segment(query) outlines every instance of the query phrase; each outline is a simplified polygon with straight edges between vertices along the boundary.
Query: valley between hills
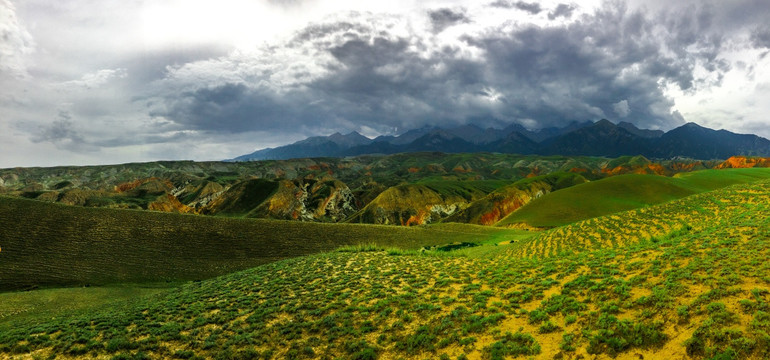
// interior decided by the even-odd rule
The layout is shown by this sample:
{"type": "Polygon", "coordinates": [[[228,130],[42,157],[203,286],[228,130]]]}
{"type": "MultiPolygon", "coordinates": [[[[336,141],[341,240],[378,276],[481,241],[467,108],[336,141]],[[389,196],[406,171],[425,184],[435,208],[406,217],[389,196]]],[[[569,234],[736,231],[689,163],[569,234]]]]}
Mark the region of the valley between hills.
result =
{"type": "Polygon", "coordinates": [[[637,359],[644,358],[723,359],[766,358],[770,355],[770,274],[766,260],[770,236],[770,158],[738,156],[720,160],[666,159],[626,156],[618,157],[419,152],[398,154],[235,162],[172,161],[98,166],[0,169],[0,358],[21,359],[207,359],[509,359],[637,359]]]}

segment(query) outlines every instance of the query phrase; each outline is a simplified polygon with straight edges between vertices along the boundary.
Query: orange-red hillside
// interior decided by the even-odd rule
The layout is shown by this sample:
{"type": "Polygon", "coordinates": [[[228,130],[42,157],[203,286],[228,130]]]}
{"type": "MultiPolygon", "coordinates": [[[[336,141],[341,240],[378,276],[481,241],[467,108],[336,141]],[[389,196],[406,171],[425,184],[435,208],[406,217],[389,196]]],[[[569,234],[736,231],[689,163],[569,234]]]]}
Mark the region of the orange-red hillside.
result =
{"type": "Polygon", "coordinates": [[[730,168],[742,168],[765,167],[770,167],[770,158],[755,157],[737,156],[732,156],[722,163],[716,166],[717,169],[730,168]]]}

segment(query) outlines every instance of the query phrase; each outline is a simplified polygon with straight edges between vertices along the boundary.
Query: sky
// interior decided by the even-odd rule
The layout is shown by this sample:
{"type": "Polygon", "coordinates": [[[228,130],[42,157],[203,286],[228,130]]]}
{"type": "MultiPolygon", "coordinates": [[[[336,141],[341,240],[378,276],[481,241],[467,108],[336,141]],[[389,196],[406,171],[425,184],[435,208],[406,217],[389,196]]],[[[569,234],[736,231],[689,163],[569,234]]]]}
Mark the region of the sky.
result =
{"type": "Polygon", "coordinates": [[[106,164],[161,160],[221,160],[318,135],[355,131],[371,137],[430,125],[448,127],[466,124],[501,128],[516,122],[532,129],[605,118],[613,122],[628,121],[641,128],[669,130],[690,121],[712,128],[770,137],[770,7],[766,0],[706,1],[599,1],[427,0],[359,1],[335,0],[0,0],[0,167],[106,164]]]}

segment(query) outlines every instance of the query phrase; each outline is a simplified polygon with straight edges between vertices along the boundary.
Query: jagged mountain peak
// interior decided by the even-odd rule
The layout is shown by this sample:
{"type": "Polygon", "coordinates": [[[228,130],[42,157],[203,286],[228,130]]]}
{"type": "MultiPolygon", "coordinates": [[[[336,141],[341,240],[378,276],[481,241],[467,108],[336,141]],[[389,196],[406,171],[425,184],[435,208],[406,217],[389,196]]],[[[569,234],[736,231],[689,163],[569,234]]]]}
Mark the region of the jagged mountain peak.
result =
{"type": "Polygon", "coordinates": [[[702,129],[706,129],[706,128],[694,122],[687,122],[687,123],[681,126],[681,128],[689,128],[702,129]]]}
{"type": "Polygon", "coordinates": [[[616,127],[616,125],[608,120],[606,119],[601,119],[593,124],[593,126],[602,127],[616,127]]]}

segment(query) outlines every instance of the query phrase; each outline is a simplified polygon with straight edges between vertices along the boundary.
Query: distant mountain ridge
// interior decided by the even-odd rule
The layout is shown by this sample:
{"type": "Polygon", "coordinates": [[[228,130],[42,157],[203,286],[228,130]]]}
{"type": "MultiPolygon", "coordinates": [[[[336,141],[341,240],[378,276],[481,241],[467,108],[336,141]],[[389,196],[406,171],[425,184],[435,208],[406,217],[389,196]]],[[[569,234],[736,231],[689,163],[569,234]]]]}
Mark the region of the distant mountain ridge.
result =
{"type": "Polygon", "coordinates": [[[669,131],[641,129],[628,122],[613,123],[605,119],[594,122],[589,121],[581,122],[574,121],[561,128],[553,127],[531,131],[518,124],[513,124],[503,129],[488,128],[484,129],[472,124],[450,128],[426,127],[410,130],[398,136],[385,135],[370,139],[356,132],[345,134],[336,133],[328,136],[316,136],[284,146],[264,149],[234,158],[228,161],[280,160],[295,158],[356,156],[370,154],[390,154],[406,152],[433,151],[449,153],[472,152],[490,152],[547,155],[580,155],[613,157],[629,155],[641,155],[652,158],[687,157],[697,159],[725,159],[732,156],[770,156],[770,140],[751,134],[738,134],[723,130],[713,130],[691,122],[669,131]]]}

